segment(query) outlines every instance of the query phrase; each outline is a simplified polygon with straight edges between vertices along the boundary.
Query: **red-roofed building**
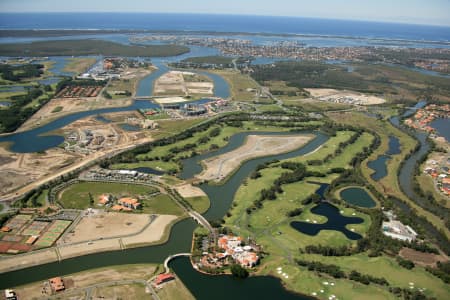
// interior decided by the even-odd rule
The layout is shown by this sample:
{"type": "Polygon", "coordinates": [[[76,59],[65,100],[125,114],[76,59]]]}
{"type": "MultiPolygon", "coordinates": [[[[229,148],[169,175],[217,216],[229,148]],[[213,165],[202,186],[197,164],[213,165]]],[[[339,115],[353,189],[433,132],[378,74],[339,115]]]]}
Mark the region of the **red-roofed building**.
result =
{"type": "Polygon", "coordinates": [[[155,282],[156,285],[160,285],[161,284],[175,279],[175,278],[172,274],[168,273],[166,274],[161,274],[156,277],[155,282]]]}
{"type": "Polygon", "coordinates": [[[56,292],[61,291],[65,289],[64,283],[61,277],[57,277],[49,279],[49,282],[51,286],[52,290],[56,292]]]}
{"type": "Polygon", "coordinates": [[[123,205],[121,206],[133,209],[139,209],[137,208],[141,207],[141,203],[139,203],[136,199],[132,198],[122,198],[118,200],[118,204],[123,205]]]}
{"type": "Polygon", "coordinates": [[[103,194],[99,196],[98,204],[99,203],[101,205],[105,205],[110,203],[112,199],[111,200],[111,195],[105,194],[103,194]]]}

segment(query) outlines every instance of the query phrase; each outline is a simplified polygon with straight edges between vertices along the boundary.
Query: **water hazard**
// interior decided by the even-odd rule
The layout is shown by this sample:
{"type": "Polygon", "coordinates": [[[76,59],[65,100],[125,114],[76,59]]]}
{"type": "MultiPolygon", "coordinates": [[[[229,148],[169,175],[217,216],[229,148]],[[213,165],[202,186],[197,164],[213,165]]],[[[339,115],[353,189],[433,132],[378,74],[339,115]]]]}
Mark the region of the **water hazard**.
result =
{"type": "Polygon", "coordinates": [[[391,136],[390,135],[389,140],[388,149],[385,154],[378,156],[376,160],[370,161],[367,164],[368,167],[375,171],[371,176],[372,179],[377,181],[387,176],[388,171],[387,168],[387,162],[391,157],[393,155],[400,154],[401,152],[400,146],[400,142],[398,138],[391,136]]]}
{"type": "Polygon", "coordinates": [[[349,204],[365,208],[372,208],[376,206],[376,202],[373,199],[367,192],[367,191],[362,188],[356,187],[349,187],[351,188],[346,188],[341,191],[340,193],[340,197],[349,204]]]}
{"type": "Polygon", "coordinates": [[[348,217],[341,215],[338,208],[331,204],[327,202],[321,202],[310,210],[314,214],[321,215],[327,217],[327,222],[322,224],[316,224],[307,222],[299,221],[294,221],[290,223],[292,227],[302,233],[312,236],[316,236],[320,231],[325,230],[330,230],[339,231],[343,233],[348,239],[355,240],[361,239],[363,237],[359,234],[351,231],[346,228],[347,225],[352,224],[359,224],[363,223],[364,219],[357,217],[348,217]]]}

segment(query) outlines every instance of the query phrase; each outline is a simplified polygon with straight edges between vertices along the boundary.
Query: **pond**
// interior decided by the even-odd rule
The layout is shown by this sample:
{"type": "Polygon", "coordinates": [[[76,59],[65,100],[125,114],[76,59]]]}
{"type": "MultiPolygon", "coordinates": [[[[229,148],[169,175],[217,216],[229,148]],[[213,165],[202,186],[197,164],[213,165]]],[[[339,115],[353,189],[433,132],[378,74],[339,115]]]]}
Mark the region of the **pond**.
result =
{"type": "Polygon", "coordinates": [[[351,188],[346,188],[341,191],[340,193],[340,197],[349,204],[365,208],[372,208],[376,206],[376,202],[373,199],[367,192],[367,191],[362,188],[356,187],[349,187],[351,188]]]}
{"type": "Polygon", "coordinates": [[[389,139],[388,150],[383,155],[379,155],[376,160],[370,161],[366,164],[369,168],[375,171],[371,176],[372,179],[377,181],[383,178],[388,175],[387,164],[387,160],[391,159],[391,155],[401,154],[400,143],[399,138],[390,135],[389,139]]]}
{"type": "Polygon", "coordinates": [[[322,224],[316,224],[307,222],[299,221],[294,221],[290,223],[291,227],[304,234],[312,236],[316,236],[320,231],[325,230],[332,230],[342,232],[348,239],[353,240],[357,240],[363,237],[359,234],[354,232],[347,229],[346,226],[350,224],[360,224],[364,222],[363,218],[355,217],[349,217],[341,215],[339,209],[335,206],[327,202],[321,202],[310,210],[314,214],[325,216],[329,220],[322,224]]]}

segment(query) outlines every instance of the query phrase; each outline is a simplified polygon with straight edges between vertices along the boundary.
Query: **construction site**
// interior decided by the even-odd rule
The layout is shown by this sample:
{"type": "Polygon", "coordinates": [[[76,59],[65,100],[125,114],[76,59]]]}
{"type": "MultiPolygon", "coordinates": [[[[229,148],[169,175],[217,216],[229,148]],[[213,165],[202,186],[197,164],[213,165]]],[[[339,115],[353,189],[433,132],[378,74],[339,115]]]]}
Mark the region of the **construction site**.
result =
{"type": "MultiPolygon", "coordinates": [[[[211,79],[206,76],[197,73],[180,71],[169,71],[155,81],[154,92],[154,96],[178,96],[175,102],[180,102],[179,97],[196,97],[213,96],[214,85],[211,79]]],[[[169,103],[167,98],[165,103],[169,103]]]]}
{"type": "Polygon", "coordinates": [[[0,173],[0,185],[1,195],[5,195],[17,190],[23,186],[32,184],[38,181],[54,177],[61,173],[109,153],[151,140],[152,129],[156,123],[148,119],[153,125],[148,125],[147,130],[141,125],[141,130],[126,130],[120,125],[136,122],[144,124],[146,119],[137,111],[104,114],[100,116],[93,116],[78,120],[62,128],[55,133],[64,136],[64,142],[58,147],[41,152],[29,153],[14,153],[0,146],[0,159],[2,166],[0,173]]]}

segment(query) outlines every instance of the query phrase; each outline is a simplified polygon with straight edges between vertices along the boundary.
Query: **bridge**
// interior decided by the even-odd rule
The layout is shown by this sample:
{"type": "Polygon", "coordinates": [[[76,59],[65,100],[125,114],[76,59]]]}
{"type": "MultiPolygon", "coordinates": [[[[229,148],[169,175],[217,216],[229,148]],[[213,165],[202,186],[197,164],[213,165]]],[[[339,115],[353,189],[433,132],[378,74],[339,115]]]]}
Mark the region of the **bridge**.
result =
{"type": "Polygon", "coordinates": [[[165,273],[169,273],[169,269],[168,264],[172,259],[179,257],[188,257],[192,255],[191,253],[179,253],[177,254],[171,255],[165,259],[164,263],[165,273]]]}

